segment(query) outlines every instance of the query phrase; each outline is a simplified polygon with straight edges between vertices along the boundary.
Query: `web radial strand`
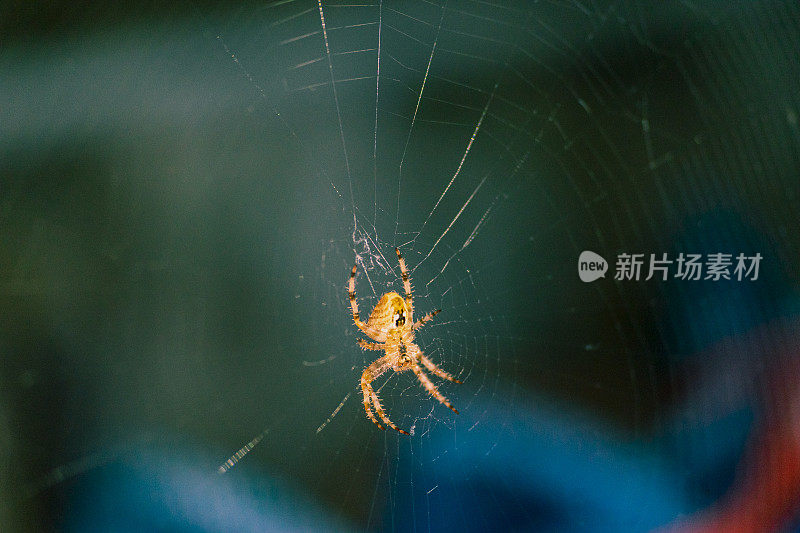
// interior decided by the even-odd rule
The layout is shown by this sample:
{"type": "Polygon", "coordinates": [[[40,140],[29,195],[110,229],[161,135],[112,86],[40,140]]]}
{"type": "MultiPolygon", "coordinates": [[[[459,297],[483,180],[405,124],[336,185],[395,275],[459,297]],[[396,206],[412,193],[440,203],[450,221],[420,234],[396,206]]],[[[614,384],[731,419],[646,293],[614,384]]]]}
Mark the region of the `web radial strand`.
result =
{"type": "Polygon", "coordinates": [[[329,74],[337,115],[341,144],[346,170],[350,195],[351,204],[351,208],[353,215],[353,224],[355,229],[357,224],[355,203],[350,165],[345,137],[341,110],[339,102],[332,58],[322,0],[318,0],[318,7],[326,55],[329,74]]]}
{"type": "Polygon", "coordinates": [[[477,122],[468,142],[464,153],[453,175],[450,180],[423,223],[418,233],[421,234],[439,205],[444,198],[461,171],[474,142],[476,138],[493,99],[498,86],[497,82],[493,88],[477,122]]]}
{"type": "Polygon", "coordinates": [[[256,447],[269,432],[269,427],[246,444],[235,453],[221,465],[218,468],[218,473],[223,474],[227,472],[232,468],[251,451],[256,447]]]}
{"type": "Polygon", "coordinates": [[[376,74],[375,99],[375,113],[373,143],[373,227],[377,233],[377,206],[378,202],[377,185],[377,147],[379,106],[380,86],[381,60],[381,45],[383,10],[383,0],[379,0],[378,28],[377,47],[376,74]]]}
{"type": "Polygon", "coordinates": [[[405,143],[398,170],[397,195],[396,215],[395,234],[393,243],[397,246],[397,231],[399,220],[402,173],[406,155],[415,124],[430,71],[431,66],[435,53],[444,17],[447,1],[445,1],[441,8],[441,15],[436,30],[421,85],[418,95],[405,143]]]}

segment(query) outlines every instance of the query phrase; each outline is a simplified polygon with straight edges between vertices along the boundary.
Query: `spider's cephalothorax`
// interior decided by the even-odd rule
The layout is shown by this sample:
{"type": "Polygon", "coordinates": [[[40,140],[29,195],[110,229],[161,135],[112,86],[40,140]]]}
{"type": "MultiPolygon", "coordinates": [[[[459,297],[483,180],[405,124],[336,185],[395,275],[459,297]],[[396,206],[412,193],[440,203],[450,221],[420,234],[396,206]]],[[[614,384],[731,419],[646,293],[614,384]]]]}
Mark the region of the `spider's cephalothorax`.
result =
{"type": "Polygon", "coordinates": [[[440,377],[458,383],[462,382],[439,368],[424,355],[422,351],[414,342],[414,332],[440,312],[439,309],[425,315],[417,322],[413,322],[413,301],[411,285],[405,263],[398,248],[396,249],[405,291],[405,298],[393,291],[384,294],[371,312],[366,324],[359,319],[359,313],[355,293],[355,278],[358,266],[353,267],[348,284],[350,304],[356,326],[376,342],[371,343],[359,338],[358,343],[364,350],[383,350],[386,354],[375,361],[364,370],[361,379],[361,384],[366,414],[379,428],[384,429],[375,417],[375,412],[390,427],[404,434],[409,434],[395,425],[383,411],[378,396],[370,383],[389,369],[396,371],[412,370],[429,393],[457,414],[458,412],[447,399],[439,391],[419,365],[421,364],[430,372],[440,377]]]}

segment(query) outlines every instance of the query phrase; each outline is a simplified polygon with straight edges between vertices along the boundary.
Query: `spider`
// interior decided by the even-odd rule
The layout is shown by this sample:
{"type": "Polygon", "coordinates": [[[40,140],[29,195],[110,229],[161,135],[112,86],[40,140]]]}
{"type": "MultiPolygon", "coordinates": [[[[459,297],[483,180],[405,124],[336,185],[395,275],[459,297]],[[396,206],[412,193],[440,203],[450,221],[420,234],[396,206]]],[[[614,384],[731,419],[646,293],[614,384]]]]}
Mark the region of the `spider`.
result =
{"type": "Polygon", "coordinates": [[[413,301],[411,284],[404,260],[398,248],[396,250],[405,292],[405,299],[393,291],[383,294],[371,313],[366,324],[359,319],[359,313],[355,293],[355,279],[358,265],[353,266],[349,280],[349,299],[355,325],[377,343],[370,343],[363,339],[356,341],[363,350],[384,350],[385,355],[376,360],[365,369],[360,380],[366,414],[380,429],[385,429],[375,417],[374,411],[386,425],[405,435],[409,433],[397,427],[384,412],[378,397],[371,384],[376,379],[390,369],[396,372],[412,370],[425,389],[440,402],[457,414],[458,412],[446,397],[442,395],[421,367],[420,363],[432,373],[444,379],[457,383],[462,383],[451,375],[437,367],[414,342],[415,332],[442,310],[437,309],[425,315],[418,322],[413,322],[413,301]]]}

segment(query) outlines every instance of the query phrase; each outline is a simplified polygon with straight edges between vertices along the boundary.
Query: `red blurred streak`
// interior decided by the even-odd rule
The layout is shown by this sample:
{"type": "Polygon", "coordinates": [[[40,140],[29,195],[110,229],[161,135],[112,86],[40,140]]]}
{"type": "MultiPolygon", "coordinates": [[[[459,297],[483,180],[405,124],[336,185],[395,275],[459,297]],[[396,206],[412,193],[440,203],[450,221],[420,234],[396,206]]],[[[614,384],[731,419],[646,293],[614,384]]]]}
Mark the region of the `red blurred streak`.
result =
{"type": "MultiPolygon", "coordinates": [[[[740,463],[735,482],[727,494],[712,507],[668,527],[666,531],[686,533],[716,532],[747,533],[784,531],[797,516],[800,505],[800,372],[798,368],[798,351],[785,349],[770,362],[772,369],[761,382],[764,416],[756,425],[746,452],[740,463]]],[[[787,330],[779,327],[776,332],[773,325],[759,330],[755,335],[776,334],[785,341],[787,330]]],[[[789,330],[798,327],[795,322],[789,330]]],[[[798,340],[790,335],[792,341],[798,340]]]]}

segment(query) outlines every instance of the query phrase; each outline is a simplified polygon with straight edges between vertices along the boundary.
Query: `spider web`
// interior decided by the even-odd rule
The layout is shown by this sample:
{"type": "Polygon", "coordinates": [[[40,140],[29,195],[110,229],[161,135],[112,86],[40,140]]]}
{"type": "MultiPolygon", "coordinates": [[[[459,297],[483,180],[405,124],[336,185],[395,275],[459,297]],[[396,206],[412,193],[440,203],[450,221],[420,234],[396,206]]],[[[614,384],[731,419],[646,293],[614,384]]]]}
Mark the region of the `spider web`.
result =
{"type": "MultiPolygon", "coordinates": [[[[321,491],[348,469],[368,472],[368,482],[361,487],[357,476],[347,483],[344,507],[353,506],[357,522],[370,528],[388,524],[386,517],[401,513],[397,498],[408,498],[411,505],[434,501],[438,490],[447,490],[448,480],[429,472],[421,477],[412,473],[457,450],[462,438],[503,411],[502,433],[511,433],[521,345],[529,358],[545,354],[546,349],[524,325],[528,315],[511,296],[518,291],[533,291],[548,276],[530,263],[535,245],[546,233],[531,225],[520,229],[524,237],[506,235],[493,221],[528,209],[511,195],[536,188],[531,152],[543,137],[558,132],[558,101],[529,101],[520,46],[526,39],[531,12],[479,3],[456,7],[423,2],[358,5],[337,3],[280,2],[242,13],[219,32],[220,45],[257,92],[261,102],[285,128],[290,150],[317,179],[311,195],[324,197],[337,222],[317,250],[318,266],[298,280],[292,317],[313,326],[304,334],[304,379],[329,383],[326,393],[304,398],[303,421],[317,426],[308,446],[317,454],[333,456],[316,488],[321,491]],[[344,287],[351,264],[358,264],[357,295],[364,316],[386,290],[401,290],[394,246],[401,248],[411,271],[417,317],[436,308],[443,312],[416,337],[421,347],[433,361],[465,382],[462,386],[436,382],[462,413],[457,417],[430,398],[411,373],[385,376],[375,384],[393,422],[412,432],[411,440],[380,432],[365,418],[357,382],[376,352],[359,351],[344,287]],[[501,280],[520,267],[529,276],[520,287],[510,287],[501,280]],[[486,24],[478,33],[473,33],[476,20],[486,24]]],[[[478,444],[481,454],[489,454],[502,434],[478,444]]],[[[537,208],[531,219],[548,218],[548,212],[537,208]]],[[[222,468],[233,466],[236,456],[222,468]]]]}
{"type": "MultiPolygon", "coordinates": [[[[476,456],[489,456],[499,441],[513,437],[516,387],[544,368],[535,361],[595,349],[604,342],[590,331],[547,345],[538,340],[537,330],[552,326],[552,319],[577,318],[593,310],[578,302],[549,306],[534,304],[552,295],[553,278],[564,279],[563,266],[574,262],[540,252],[556,241],[568,243],[559,252],[577,258],[582,239],[560,214],[562,201],[581,201],[591,218],[607,198],[601,180],[583,159],[575,169],[574,156],[586,148],[580,139],[603,132],[598,114],[616,117],[629,112],[628,127],[638,128],[647,118],[641,108],[625,107],[626,85],[608,64],[592,72],[595,54],[563,36],[589,30],[590,13],[580,4],[568,2],[516,7],[482,3],[380,2],[369,4],[292,1],[263,5],[231,20],[219,33],[220,44],[259,93],[262,102],[286,128],[288,148],[317,180],[309,194],[322,197],[338,212],[330,234],[320,246],[316,269],[298,281],[292,317],[313,326],[302,337],[306,381],[328,383],[323,392],[303,398],[302,419],[318,430],[306,437],[307,454],[326,465],[311,486],[322,493],[332,489],[330,479],[345,479],[344,507],[362,527],[432,527],[440,492],[466,490],[436,471],[438,459],[476,441],[476,456]],[[378,432],[365,418],[357,385],[362,370],[375,356],[358,350],[344,288],[351,264],[359,265],[357,292],[362,312],[368,312],[383,292],[400,287],[393,247],[400,246],[411,268],[417,316],[438,307],[444,311],[418,335],[418,342],[432,360],[464,381],[464,386],[438,385],[463,413],[457,417],[429,398],[411,375],[390,375],[376,384],[387,412],[396,424],[413,432],[411,439],[378,432]],[[470,438],[482,424],[491,424],[494,436],[470,438]],[[545,183],[543,167],[563,177],[556,185],[545,183]],[[563,28],[565,11],[577,22],[563,28]]],[[[606,381],[570,370],[545,369],[551,383],[569,382],[570,388],[605,392],[606,401],[631,403],[631,412],[623,413],[634,430],[641,424],[646,381],[629,362],[628,369],[606,381]],[[629,390],[615,395],[616,380],[629,390]]],[[[648,163],[639,153],[639,164],[610,163],[631,177],[648,163]]]]}
{"type": "MultiPolygon", "coordinates": [[[[673,179],[718,140],[725,119],[697,79],[709,78],[699,50],[715,44],[705,34],[714,17],[688,4],[651,12],[617,3],[550,2],[497,4],[486,2],[379,2],[368,3],[283,1],[244,11],[221,29],[218,40],[286,130],[289,149],[318,181],[311,194],[324,197],[336,212],[313,275],[299,280],[293,314],[300,323],[314,323],[303,348],[306,380],[329,384],[303,404],[304,420],[319,427],[307,442],[308,454],[325,465],[310,486],[330,499],[331,479],[344,480],[344,498],[336,503],[359,525],[368,528],[451,528],[447,503],[473,501],[483,484],[456,479],[458,468],[481,472],[498,445],[517,437],[515,413],[529,408],[526,402],[581,397],[567,412],[590,412],[636,438],[655,421],[662,386],[652,339],[665,334],[636,318],[642,311],[628,303],[642,297],[602,284],[564,296],[559,288],[575,283],[570,266],[583,248],[596,248],[612,255],[622,246],[660,245],[656,229],[673,215],[673,179]],[[444,311],[417,336],[421,347],[438,364],[465,382],[463,386],[438,385],[462,412],[457,418],[428,396],[410,374],[379,379],[379,395],[393,421],[414,434],[411,438],[376,431],[363,415],[357,378],[375,355],[358,351],[343,287],[351,264],[358,264],[357,296],[365,315],[384,291],[399,290],[399,272],[391,249],[400,246],[411,267],[417,316],[437,307],[444,311]],[[700,120],[679,125],[668,113],[671,99],[681,99],[700,120]],[[657,16],[683,21],[678,33],[665,35],[647,25],[657,16]],[[518,387],[539,389],[518,398],[518,387]]],[[[484,516],[483,527],[513,527],[526,504],[512,499],[484,516]]],[[[496,482],[487,497],[502,500],[514,485],[496,482]]],[[[639,516],[639,527],[664,519],[639,516]]]]}
{"type": "MultiPolygon", "coordinates": [[[[108,131],[127,134],[130,116],[146,110],[141,138],[152,139],[164,123],[177,125],[167,145],[183,152],[171,159],[161,147],[114,152],[108,169],[110,231],[91,216],[71,222],[69,209],[47,211],[25,236],[83,266],[111,259],[123,284],[48,267],[70,261],[30,246],[14,257],[19,269],[64,284],[43,289],[41,324],[52,325],[54,350],[86,358],[56,375],[44,357],[38,378],[22,339],[5,336],[17,381],[7,394],[42,426],[55,408],[67,430],[34,429],[7,448],[19,455],[25,492],[38,496],[72,478],[134,452],[117,440],[169,441],[164,426],[214,445],[207,472],[222,463],[223,484],[278,492],[266,479],[279,479],[327,512],[311,525],[372,530],[505,530],[606,524],[588,509],[603,510],[633,531],[655,527],[716,501],[688,460],[680,416],[671,411],[685,376],[679,360],[780,307],[783,292],[731,292],[675,284],[580,282],[574,268],[581,250],[593,250],[610,261],[618,252],[717,252],[716,244],[773,258],[764,276],[797,278],[792,268],[800,251],[790,229],[797,214],[786,198],[797,198],[798,94],[785,91],[799,78],[791,60],[800,44],[797,5],[700,7],[689,2],[643,7],[633,2],[428,0],[360,3],[282,0],[239,4],[234,11],[206,12],[185,26],[161,28],[163,39],[135,39],[110,53],[122,64],[140,65],[135,74],[118,66],[115,87],[128,107],[91,90],[70,115],[57,105],[33,112],[29,102],[54,102],[51,86],[93,86],[59,65],[44,77],[3,77],[11,114],[29,121],[0,121],[12,137],[38,148],[42,136],[58,148],[83,116],[109,117],[108,131]],[[388,416],[412,436],[379,431],[365,416],[358,384],[363,369],[380,353],[360,351],[345,290],[351,267],[358,265],[357,296],[364,317],[387,290],[403,291],[394,249],[399,246],[410,269],[417,318],[436,308],[443,311],[415,337],[429,358],[464,384],[432,379],[460,412],[458,416],[429,396],[410,372],[385,374],[375,384],[388,416]],[[139,74],[156,66],[177,77],[150,81],[158,89],[138,95],[139,74]],[[35,403],[36,379],[73,400],[35,403]],[[86,233],[63,231],[78,252],[66,252],[58,241],[60,216],[86,233]],[[103,328],[87,327],[72,305],[99,315],[103,328]],[[113,296],[105,308],[83,295],[99,287],[113,296]],[[719,312],[731,299],[742,302],[742,317],[719,312]],[[141,252],[118,244],[135,236],[150,244],[141,252]],[[164,82],[181,89],[160,101],[164,82]],[[198,107],[214,119],[198,121],[198,107]],[[693,313],[675,311],[675,300],[693,313]],[[767,208],[752,209],[757,196],[767,208]]],[[[28,229],[26,189],[12,183],[7,221],[28,229]]],[[[74,69],[93,81],[95,57],[82,51],[74,69]]],[[[64,197],[87,201],[77,185],[64,197]]]]}
{"type": "MultiPolygon", "coordinates": [[[[428,356],[466,383],[461,390],[442,384],[442,391],[474,415],[462,423],[432,401],[412,375],[392,375],[376,384],[390,418],[424,442],[430,433],[443,430],[455,435],[479,425],[499,393],[503,373],[512,378],[504,384],[511,400],[517,353],[503,300],[510,293],[507,289],[492,290],[503,265],[493,258],[466,262],[464,255],[504,197],[503,186],[517,176],[527,159],[512,138],[499,156],[475,145],[499,85],[499,78],[484,88],[442,78],[449,74],[434,65],[437,47],[440,55],[452,54],[442,33],[447,6],[427,5],[416,17],[382,4],[360,6],[328,4],[313,6],[289,3],[275,6],[261,23],[272,28],[269,46],[282,77],[258,81],[248,47],[259,43],[235,42],[235,32],[221,32],[220,43],[284,123],[299,155],[325,187],[314,190],[316,195],[327,195],[340,212],[335,230],[320,248],[319,267],[298,282],[295,312],[305,314],[315,326],[304,352],[307,375],[330,380],[329,393],[309,402],[318,416],[310,421],[318,425],[313,445],[341,457],[355,445],[358,457],[374,456],[368,467],[376,478],[368,489],[376,494],[392,493],[401,482],[400,461],[391,446],[408,446],[393,435],[382,434],[365,419],[357,385],[362,370],[375,358],[359,351],[344,288],[351,264],[359,265],[357,292],[362,312],[367,313],[384,291],[398,290],[399,270],[392,248],[400,246],[410,266],[417,316],[438,307],[444,312],[416,338],[428,356]],[[433,161],[423,152],[426,136],[450,136],[459,131],[450,141],[448,161],[433,161]],[[311,125],[295,120],[304,110],[315,113],[311,125]],[[427,48],[428,55],[419,72],[403,63],[417,64],[427,48]],[[472,218],[470,229],[457,223],[464,212],[472,218]],[[343,448],[330,447],[330,441],[344,438],[343,448]],[[436,16],[436,23],[426,23],[418,17],[436,16]],[[422,106],[426,89],[431,99],[422,106]],[[323,314],[312,319],[307,310],[323,314]],[[343,49],[341,39],[353,39],[343,49]],[[409,84],[421,86],[415,95],[409,84]],[[435,28],[432,39],[424,33],[435,28]],[[462,94],[447,94],[454,88],[462,94]]],[[[365,525],[374,527],[384,513],[377,495],[370,501],[365,525]]],[[[327,476],[336,477],[353,462],[347,460],[333,464],[327,476]]],[[[348,498],[363,498],[364,487],[348,486],[348,491],[362,493],[348,498]]]]}

